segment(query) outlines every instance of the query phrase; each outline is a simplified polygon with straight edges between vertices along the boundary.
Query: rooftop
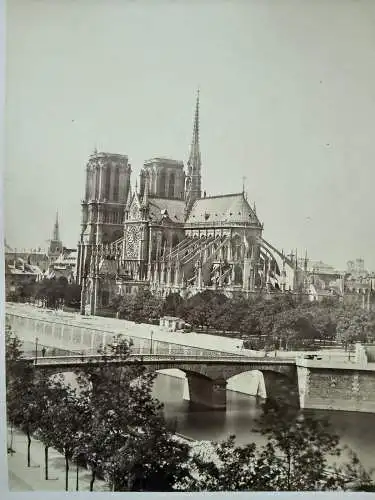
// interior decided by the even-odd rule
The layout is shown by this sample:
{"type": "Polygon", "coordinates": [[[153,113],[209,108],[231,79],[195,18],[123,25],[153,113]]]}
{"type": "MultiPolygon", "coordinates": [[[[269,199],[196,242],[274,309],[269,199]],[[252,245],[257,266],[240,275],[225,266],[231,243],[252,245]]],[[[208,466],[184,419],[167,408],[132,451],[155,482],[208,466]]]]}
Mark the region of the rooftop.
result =
{"type": "Polygon", "coordinates": [[[173,221],[177,223],[184,223],[185,205],[185,200],[159,198],[149,197],[150,213],[151,218],[156,222],[161,220],[164,217],[162,212],[166,210],[169,218],[173,221]]]}
{"type": "Polygon", "coordinates": [[[202,198],[195,201],[188,218],[187,223],[210,223],[214,222],[230,223],[234,222],[255,224],[260,225],[259,220],[255,212],[250,206],[243,193],[239,193],[216,196],[202,198]]]}

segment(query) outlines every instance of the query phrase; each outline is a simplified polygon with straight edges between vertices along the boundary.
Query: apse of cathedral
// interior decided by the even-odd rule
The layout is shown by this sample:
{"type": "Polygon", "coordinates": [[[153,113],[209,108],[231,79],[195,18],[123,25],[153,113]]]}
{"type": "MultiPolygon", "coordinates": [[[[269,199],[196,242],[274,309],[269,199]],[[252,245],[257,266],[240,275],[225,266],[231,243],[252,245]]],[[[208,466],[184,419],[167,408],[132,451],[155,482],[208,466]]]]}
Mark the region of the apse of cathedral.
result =
{"type": "Polygon", "coordinates": [[[294,290],[304,285],[304,269],[298,266],[297,254],[284,255],[263,239],[263,225],[256,214],[255,204],[251,208],[244,189],[239,193],[208,196],[202,191],[201,180],[202,167],[199,136],[199,123],[200,101],[197,95],[190,155],[185,170],[183,162],[164,158],[155,158],[145,161],[134,189],[131,186],[131,166],[126,155],[99,152],[95,151],[90,157],[86,167],[86,188],[82,206],[81,236],[78,248],[77,279],[82,286],[82,313],[94,314],[108,305],[111,298],[117,294],[135,293],[141,288],[147,288],[153,293],[164,297],[171,293],[178,293],[186,297],[207,289],[220,291],[228,296],[247,295],[262,290],[294,290]]]}

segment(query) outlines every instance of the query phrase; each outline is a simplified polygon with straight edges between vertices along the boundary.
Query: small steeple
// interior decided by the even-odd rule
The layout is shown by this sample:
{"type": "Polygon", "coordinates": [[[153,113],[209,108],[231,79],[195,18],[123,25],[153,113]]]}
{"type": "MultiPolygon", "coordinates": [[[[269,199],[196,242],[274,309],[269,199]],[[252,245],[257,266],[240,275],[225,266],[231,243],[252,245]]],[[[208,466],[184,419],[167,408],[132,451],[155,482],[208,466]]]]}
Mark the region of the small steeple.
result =
{"type": "Polygon", "coordinates": [[[56,218],[53,231],[53,238],[52,236],[53,241],[60,241],[59,234],[59,224],[58,215],[58,211],[56,211],[56,218]]]}

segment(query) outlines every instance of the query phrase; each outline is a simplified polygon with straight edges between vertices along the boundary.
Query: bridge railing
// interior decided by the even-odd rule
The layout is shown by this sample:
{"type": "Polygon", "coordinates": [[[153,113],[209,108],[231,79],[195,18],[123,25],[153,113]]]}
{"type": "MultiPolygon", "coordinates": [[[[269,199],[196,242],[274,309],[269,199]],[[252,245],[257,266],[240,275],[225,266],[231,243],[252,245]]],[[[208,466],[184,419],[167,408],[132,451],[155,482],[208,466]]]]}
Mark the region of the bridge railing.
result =
{"type": "Polygon", "coordinates": [[[38,358],[23,358],[27,361],[32,363],[36,366],[42,367],[43,366],[62,365],[66,366],[68,365],[75,366],[83,364],[101,363],[122,364],[145,363],[154,362],[156,363],[161,361],[166,362],[175,362],[179,363],[190,362],[203,363],[208,362],[233,363],[242,363],[240,364],[254,363],[261,364],[265,362],[268,364],[290,364],[292,361],[283,359],[282,360],[268,359],[267,361],[257,358],[249,358],[242,356],[230,355],[211,357],[181,354],[176,355],[156,354],[134,354],[134,353],[125,358],[120,355],[116,356],[108,356],[97,354],[93,355],[83,356],[72,355],[66,356],[53,356],[38,358]]]}

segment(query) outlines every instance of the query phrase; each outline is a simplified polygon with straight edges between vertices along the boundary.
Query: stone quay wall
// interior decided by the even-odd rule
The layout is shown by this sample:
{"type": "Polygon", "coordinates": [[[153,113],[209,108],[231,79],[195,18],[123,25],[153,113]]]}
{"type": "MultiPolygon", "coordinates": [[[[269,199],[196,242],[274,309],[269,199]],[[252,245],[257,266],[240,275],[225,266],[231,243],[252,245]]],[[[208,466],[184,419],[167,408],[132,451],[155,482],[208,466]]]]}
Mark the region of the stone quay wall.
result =
{"type": "MultiPolygon", "coordinates": [[[[131,322],[124,322],[121,329],[114,331],[107,330],[89,325],[85,326],[79,321],[67,320],[58,316],[35,317],[17,312],[7,311],[6,318],[12,329],[23,341],[35,342],[37,338],[39,343],[48,347],[84,354],[95,354],[105,346],[111,344],[116,336],[120,334],[126,339],[132,342],[132,349],[136,352],[142,354],[177,354],[209,356],[213,357],[222,354],[227,354],[229,352],[188,345],[182,345],[178,342],[173,342],[173,333],[169,334],[171,340],[159,340],[155,334],[152,338],[149,332],[137,332],[137,325],[134,326],[131,322]]],[[[149,329],[153,327],[148,324],[149,329]]]]}
{"type": "Polygon", "coordinates": [[[301,408],[353,411],[375,413],[375,364],[368,363],[367,358],[363,356],[363,350],[358,346],[356,352],[356,356],[353,361],[325,363],[302,359],[297,360],[297,367],[300,403],[301,408]]]}

